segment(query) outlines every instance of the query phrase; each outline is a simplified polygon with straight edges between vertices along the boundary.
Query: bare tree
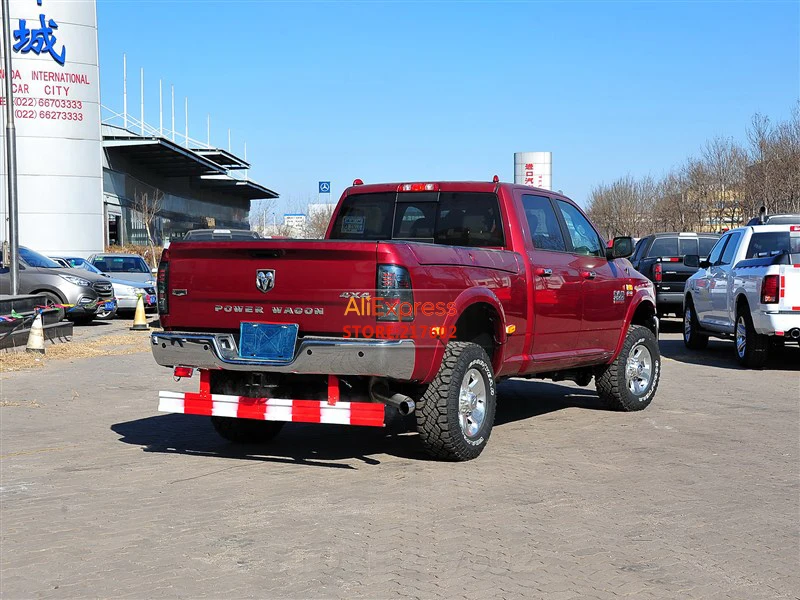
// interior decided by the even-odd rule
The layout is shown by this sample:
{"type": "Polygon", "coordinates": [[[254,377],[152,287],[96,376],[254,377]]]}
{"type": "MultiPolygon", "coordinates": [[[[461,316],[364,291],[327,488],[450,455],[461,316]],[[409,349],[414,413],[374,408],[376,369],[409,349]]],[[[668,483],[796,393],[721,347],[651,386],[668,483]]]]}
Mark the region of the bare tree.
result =
{"type": "Polygon", "coordinates": [[[251,228],[262,236],[266,235],[270,227],[275,221],[275,217],[276,203],[274,199],[266,199],[253,204],[250,211],[249,220],[251,228]]]}
{"type": "Polygon", "coordinates": [[[703,160],[705,164],[708,199],[717,221],[732,228],[738,225],[743,219],[745,207],[744,196],[745,171],[747,166],[747,157],[744,149],[734,142],[732,138],[716,137],[706,143],[703,152],[703,160]]]}
{"type": "Polygon", "coordinates": [[[766,206],[770,213],[786,212],[791,213],[800,213],[800,100],[795,105],[789,119],[772,125],[768,118],[758,114],[754,116],[748,131],[751,164],[746,172],[746,197],[748,208],[752,214],[756,214],[760,206],[766,206]]]}
{"type": "Polygon", "coordinates": [[[164,193],[157,189],[151,189],[151,191],[145,192],[134,191],[133,210],[137,212],[141,217],[146,232],[148,245],[151,251],[150,259],[152,268],[157,268],[155,247],[157,241],[155,228],[157,221],[157,217],[162,208],[164,193]]]}
{"type": "Polygon", "coordinates": [[[307,209],[307,217],[304,229],[304,237],[311,239],[320,239],[324,237],[333,214],[335,208],[335,204],[310,204],[307,209]]]}

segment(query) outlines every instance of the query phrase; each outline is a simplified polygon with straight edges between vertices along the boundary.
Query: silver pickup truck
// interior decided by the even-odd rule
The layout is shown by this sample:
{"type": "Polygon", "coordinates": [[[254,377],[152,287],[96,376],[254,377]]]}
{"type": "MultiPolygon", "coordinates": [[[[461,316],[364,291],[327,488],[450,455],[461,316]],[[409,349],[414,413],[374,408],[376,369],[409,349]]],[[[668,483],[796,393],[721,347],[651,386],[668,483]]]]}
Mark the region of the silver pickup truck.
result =
{"type": "Polygon", "coordinates": [[[707,261],[695,256],[688,256],[683,260],[688,265],[696,264],[701,268],[686,282],[684,300],[684,341],[687,347],[700,350],[707,345],[709,336],[734,338],[739,363],[752,368],[761,368],[767,363],[770,348],[787,343],[800,343],[800,221],[796,224],[774,224],[745,226],[728,231],[712,249],[707,261]]]}

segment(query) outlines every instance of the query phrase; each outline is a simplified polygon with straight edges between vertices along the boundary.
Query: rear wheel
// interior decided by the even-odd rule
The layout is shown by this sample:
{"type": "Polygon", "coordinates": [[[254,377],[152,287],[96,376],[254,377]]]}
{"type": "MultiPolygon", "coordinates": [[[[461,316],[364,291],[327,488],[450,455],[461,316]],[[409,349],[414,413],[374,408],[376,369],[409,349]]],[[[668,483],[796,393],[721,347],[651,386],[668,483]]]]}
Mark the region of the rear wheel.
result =
{"type": "Polygon", "coordinates": [[[740,364],[749,368],[762,368],[766,363],[768,358],[769,342],[769,336],[758,334],[755,330],[748,306],[742,305],[737,313],[735,340],[737,356],[740,364]]]}
{"type": "Polygon", "coordinates": [[[433,381],[428,387],[415,413],[419,435],[427,453],[436,458],[455,461],[465,461],[478,457],[487,444],[493,425],[496,406],[496,386],[492,367],[489,358],[483,348],[474,343],[462,342],[449,342],[447,346],[439,371],[433,381]]]}
{"type": "Polygon", "coordinates": [[[691,299],[687,299],[685,305],[683,318],[684,324],[684,333],[683,337],[686,348],[699,350],[707,347],[709,339],[708,335],[701,334],[698,320],[691,299]]]}

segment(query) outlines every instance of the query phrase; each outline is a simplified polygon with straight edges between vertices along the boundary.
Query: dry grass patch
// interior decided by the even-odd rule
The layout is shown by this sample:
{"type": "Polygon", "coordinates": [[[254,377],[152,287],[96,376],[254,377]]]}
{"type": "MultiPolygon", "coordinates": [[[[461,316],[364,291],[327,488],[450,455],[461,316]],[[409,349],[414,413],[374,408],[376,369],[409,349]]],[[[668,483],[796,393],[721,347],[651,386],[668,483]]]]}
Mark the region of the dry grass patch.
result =
{"type": "Polygon", "coordinates": [[[102,356],[123,355],[149,351],[149,336],[146,332],[132,331],[122,334],[105,336],[85,342],[72,341],[64,344],[46,345],[46,355],[32,354],[24,352],[0,353],[0,373],[19,371],[40,367],[53,360],[90,358],[102,356]]]}

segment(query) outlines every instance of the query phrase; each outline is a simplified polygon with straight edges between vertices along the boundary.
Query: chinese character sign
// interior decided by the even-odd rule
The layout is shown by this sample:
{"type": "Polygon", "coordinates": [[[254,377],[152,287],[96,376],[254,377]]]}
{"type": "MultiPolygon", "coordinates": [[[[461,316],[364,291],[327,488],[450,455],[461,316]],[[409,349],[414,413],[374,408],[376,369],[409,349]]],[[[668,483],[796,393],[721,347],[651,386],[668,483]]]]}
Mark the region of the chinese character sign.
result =
{"type": "MultiPolygon", "coordinates": [[[[16,42],[13,46],[14,51],[24,54],[31,52],[37,55],[44,53],[49,54],[60,66],[64,66],[66,57],[66,47],[62,44],[60,50],[57,49],[57,39],[54,31],[59,28],[54,19],[46,19],[45,14],[39,14],[39,27],[28,28],[26,19],[19,18],[19,27],[13,31],[13,35],[16,42]]],[[[43,1],[38,0],[40,7],[43,1]]]]}
{"type": "Polygon", "coordinates": [[[514,179],[515,183],[545,189],[551,189],[552,181],[552,156],[550,152],[517,152],[514,157],[514,179]]]}

